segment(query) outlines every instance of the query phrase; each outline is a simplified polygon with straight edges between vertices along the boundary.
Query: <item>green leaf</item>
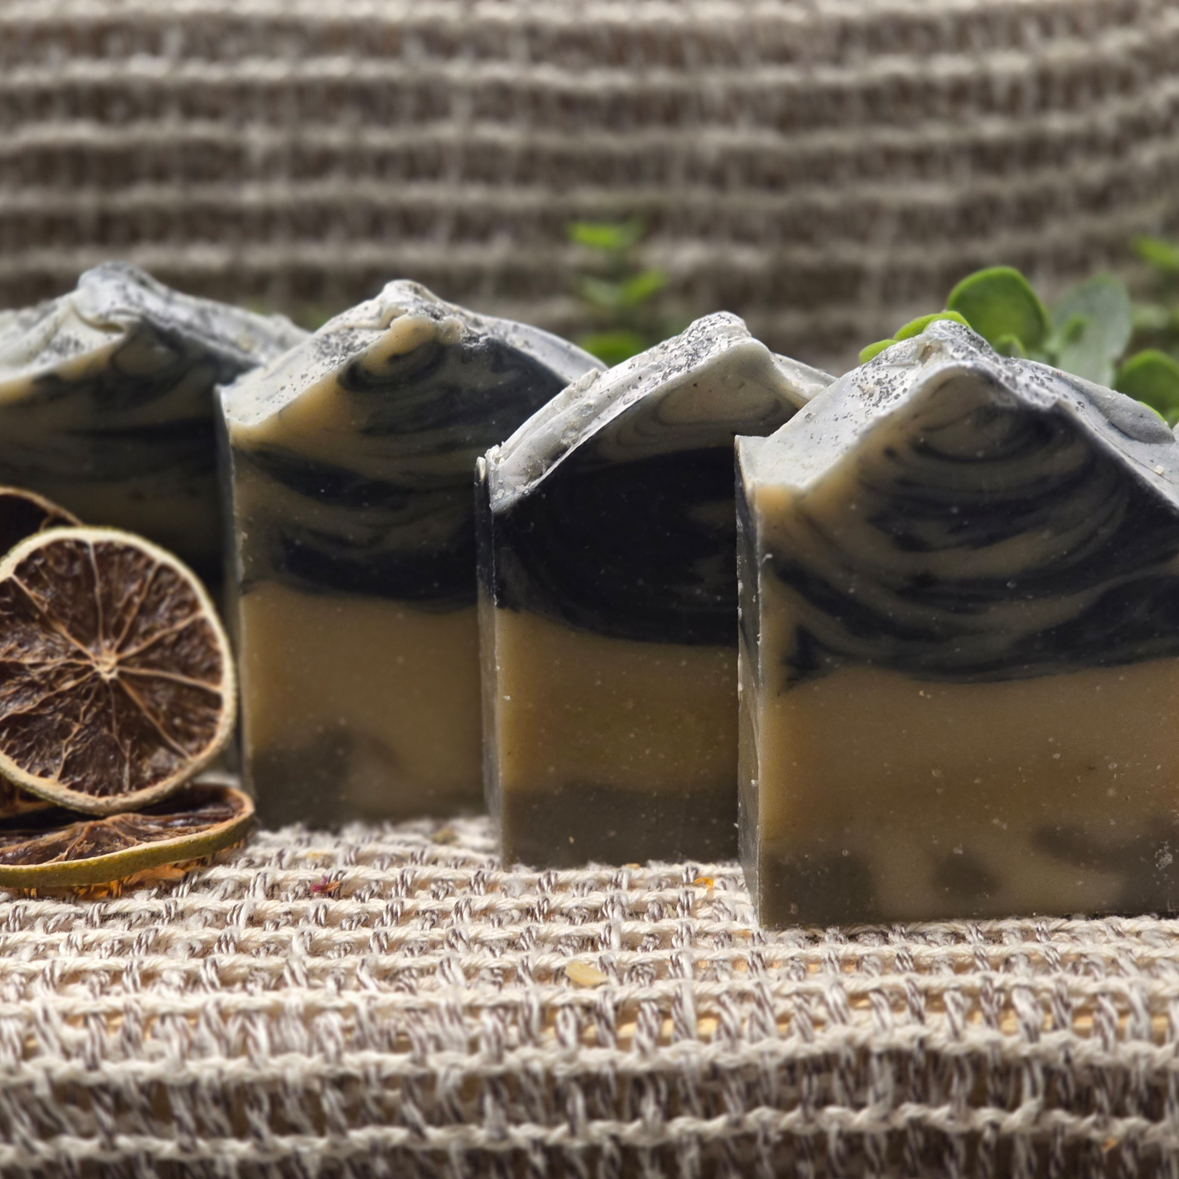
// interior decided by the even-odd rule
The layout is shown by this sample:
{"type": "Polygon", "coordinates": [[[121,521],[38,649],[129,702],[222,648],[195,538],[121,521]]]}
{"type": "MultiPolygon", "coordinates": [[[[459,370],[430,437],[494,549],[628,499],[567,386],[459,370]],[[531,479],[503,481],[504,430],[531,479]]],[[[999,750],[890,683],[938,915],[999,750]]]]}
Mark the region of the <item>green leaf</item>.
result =
{"type": "Polygon", "coordinates": [[[894,338],[888,338],[869,345],[862,349],[859,354],[859,363],[865,364],[880,353],[897,342],[894,338]]]}
{"type": "Polygon", "coordinates": [[[624,330],[589,333],[582,336],[576,341],[579,346],[608,365],[613,366],[645,350],[648,345],[647,340],[637,332],[624,330]]]}
{"type": "Polygon", "coordinates": [[[1158,269],[1170,272],[1179,272],[1179,245],[1151,235],[1136,235],[1132,241],[1132,247],[1140,259],[1158,269]]]}
{"type": "Polygon", "coordinates": [[[568,234],[571,242],[592,249],[609,253],[623,253],[635,245],[645,232],[643,222],[637,218],[632,218],[624,222],[604,222],[574,221],[568,227],[568,234]]]}
{"type": "Polygon", "coordinates": [[[625,305],[631,307],[641,304],[654,296],[666,286],[668,279],[664,272],[652,269],[643,271],[624,281],[621,285],[621,295],[625,305]]]}
{"type": "Polygon", "coordinates": [[[590,276],[581,276],[576,280],[575,287],[577,293],[582,300],[599,310],[613,313],[617,313],[627,306],[624,294],[623,284],[590,276]]]}
{"type": "Polygon", "coordinates": [[[1054,355],[1057,367],[1107,387],[1113,379],[1115,363],[1128,346],[1133,330],[1133,306],[1124,284],[1113,275],[1098,275],[1079,284],[1065,293],[1052,309],[1053,336],[1047,350],[1054,355]]]}
{"type": "Polygon", "coordinates": [[[956,322],[968,327],[970,326],[966,319],[956,311],[940,311],[916,318],[910,321],[897,330],[893,338],[898,341],[913,337],[920,334],[930,323],[940,320],[956,322]]]}
{"type": "Polygon", "coordinates": [[[1179,419],[1179,361],[1168,354],[1155,349],[1149,349],[1138,353],[1127,360],[1118,371],[1114,384],[1114,388],[1148,405],[1161,413],[1168,422],[1179,419]]]}
{"type": "Polygon", "coordinates": [[[1135,331],[1153,333],[1167,331],[1172,325],[1173,311],[1165,305],[1160,303],[1139,303],[1134,305],[1133,314],[1133,323],[1135,331]]]}
{"type": "Polygon", "coordinates": [[[1019,337],[1012,335],[1004,335],[995,341],[994,348],[1001,356],[1025,359],[1028,355],[1019,337]]]}
{"type": "Polygon", "coordinates": [[[1038,348],[1048,335],[1049,325],[1047,311],[1023,275],[1015,268],[999,266],[978,271],[966,277],[954,287],[947,300],[947,309],[960,313],[973,329],[994,346],[1005,337],[1014,337],[1021,341],[1025,350],[1038,348]]]}

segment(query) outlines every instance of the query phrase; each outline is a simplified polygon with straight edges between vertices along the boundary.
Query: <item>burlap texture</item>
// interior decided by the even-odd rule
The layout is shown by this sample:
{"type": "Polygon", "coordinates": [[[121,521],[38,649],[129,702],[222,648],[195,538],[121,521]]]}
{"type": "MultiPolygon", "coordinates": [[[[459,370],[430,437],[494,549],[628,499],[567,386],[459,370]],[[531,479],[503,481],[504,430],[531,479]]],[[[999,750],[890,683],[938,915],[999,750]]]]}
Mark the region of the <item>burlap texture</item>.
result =
{"type": "Polygon", "coordinates": [[[973,267],[1003,260],[1023,267],[1051,288],[1102,266],[1125,264],[1133,231],[1179,226],[1179,6],[1170,0],[389,0],[5,0],[0,5],[0,305],[20,304],[68,288],[81,268],[112,256],[132,258],[179,287],[228,299],[261,299],[310,319],[369,295],[391,276],[417,277],[446,297],[567,332],[580,323],[568,286],[580,256],[564,239],[571,218],[642,214],[651,225],[649,260],[672,274],[669,314],[685,318],[725,308],[740,313],[769,344],[810,361],[837,364],[914,313],[939,307],[951,284],[973,267]]]}
{"type": "Polygon", "coordinates": [[[1154,919],[1016,920],[765,934],[756,930],[737,866],[696,864],[557,872],[501,871],[486,819],[347,829],[340,837],[295,828],[264,834],[179,883],[101,900],[9,898],[0,903],[0,1174],[519,1176],[536,1177],[851,1175],[1175,1175],[1179,1161],[1179,923],[1154,919]]]}
{"type": "MultiPolygon", "coordinates": [[[[777,348],[834,365],[914,312],[938,305],[952,281],[976,265],[1007,260],[1051,286],[1122,260],[1132,231],[1179,227],[1179,6],[1167,0],[815,0],[793,3],[458,0],[0,0],[0,304],[17,305],[69,288],[81,268],[111,256],[131,258],[187,290],[318,314],[357,300],[394,275],[418,278],[448,297],[565,331],[579,323],[567,284],[580,259],[563,235],[571,217],[644,214],[651,228],[648,258],[672,274],[671,315],[734,309],[777,348]]],[[[1179,923],[1148,918],[960,923],[869,930],[758,932],[735,864],[540,874],[498,868],[485,819],[320,833],[270,832],[181,882],[115,897],[0,899],[0,1174],[513,1176],[1048,1175],[1179,1175],[1179,923]]]]}

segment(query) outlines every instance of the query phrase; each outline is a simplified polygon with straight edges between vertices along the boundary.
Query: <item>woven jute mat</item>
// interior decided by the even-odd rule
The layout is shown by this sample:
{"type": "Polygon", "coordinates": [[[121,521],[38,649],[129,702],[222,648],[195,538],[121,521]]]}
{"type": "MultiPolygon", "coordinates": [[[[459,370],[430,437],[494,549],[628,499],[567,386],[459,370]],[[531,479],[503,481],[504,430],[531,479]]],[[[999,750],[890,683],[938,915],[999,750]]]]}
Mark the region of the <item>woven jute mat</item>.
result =
{"type": "Polygon", "coordinates": [[[498,866],[487,819],[350,827],[338,835],[296,828],[264,833],[182,878],[103,895],[7,896],[0,904],[0,1175],[518,1176],[959,1175],[1174,1175],[1179,1164],[1179,923],[1151,918],[974,922],[765,933],[757,929],[737,865],[701,863],[537,873],[498,866]]]}

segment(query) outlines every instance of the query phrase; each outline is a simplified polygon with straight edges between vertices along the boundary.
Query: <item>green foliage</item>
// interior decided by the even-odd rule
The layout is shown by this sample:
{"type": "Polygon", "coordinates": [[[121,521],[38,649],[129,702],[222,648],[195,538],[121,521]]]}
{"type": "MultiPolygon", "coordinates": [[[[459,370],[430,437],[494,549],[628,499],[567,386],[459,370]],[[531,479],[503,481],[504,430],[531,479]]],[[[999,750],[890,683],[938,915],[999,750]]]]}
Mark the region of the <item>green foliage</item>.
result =
{"type": "Polygon", "coordinates": [[[873,343],[861,350],[859,358],[861,364],[865,363],[896,342],[918,335],[930,323],[936,320],[950,320],[970,326],[960,314],[954,311],[944,311],[930,314],[913,319],[897,330],[893,337],[873,343]]]}
{"type": "Polygon", "coordinates": [[[1133,329],[1132,305],[1128,293],[1120,280],[1108,275],[1099,275],[1071,288],[1054,306],[1052,312],[1052,336],[1045,347],[1056,367],[1105,386],[1112,385],[1116,363],[1129,345],[1133,329]]]}
{"type": "Polygon", "coordinates": [[[1179,421],[1179,361],[1170,355],[1157,349],[1147,349],[1134,354],[1118,370],[1113,387],[1153,408],[1173,427],[1179,421]]]}
{"type": "Polygon", "coordinates": [[[1136,254],[1150,269],[1152,279],[1150,297],[1135,304],[1133,310],[1133,347],[1143,350],[1154,349],[1179,358],[1179,245],[1159,238],[1142,235],[1135,238],[1132,244],[1136,254]]]}
{"type": "Polygon", "coordinates": [[[953,318],[977,331],[1001,354],[1038,360],[1096,383],[1116,388],[1151,407],[1171,425],[1179,424],[1179,244],[1141,235],[1132,242],[1136,254],[1154,271],[1155,299],[1134,304],[1120,278],[1099,273],[1069,289],[1049,310],[1024,276],[1012,267],[999,266],[977,271],[957,283],[946,300],[947,310],[910,321],[889,339],[876,342],[860,352],[862,364],[895,342],[920,333],[935,318],[953,318]]]}
{"type": "Polygon", "coordinates": [[[567,228],[570,241],[592,252],[589,271],[575,277],[574,289],[595,329],[577,338],[577,344],[609,365],[618,364],[678,331],[659,315],[658,297],[667,285],[667,276],[660,270],[642,267],[635,255],[645,229],[642,220],[632,218],[622,222],[574,222],[567,228]]]}
{"type": "Polygon", "coordinates": [[[1132,242],[1132,247],[1142,261],[1161,271],[1179,275],[1179,244],[1169,242],[1163,239],[1147,235],[1137,235],[1132,242]]]}
{"type": "Polygon", "coordinates": [[[959,312],[967,323],[998,351],[1009,354],[1016,345],[1026,355],[1041,347],[1050,330],[1049,316],[1043,304],[1022,274],[1013,268],[1001,266],[984,269],[966,277],[953,288],[946,302],[947,309],[959,312]]]}

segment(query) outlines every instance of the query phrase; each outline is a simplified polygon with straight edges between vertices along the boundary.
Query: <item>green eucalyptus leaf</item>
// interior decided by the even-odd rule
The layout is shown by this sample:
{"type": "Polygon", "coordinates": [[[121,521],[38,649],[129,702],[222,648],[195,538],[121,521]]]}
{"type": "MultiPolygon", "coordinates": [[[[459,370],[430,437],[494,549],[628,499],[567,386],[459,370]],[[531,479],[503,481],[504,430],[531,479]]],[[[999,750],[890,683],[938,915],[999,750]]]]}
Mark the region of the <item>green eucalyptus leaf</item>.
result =
{"type": "Polygon", "coordinates": [[[1020,338],[1014,335],[1002,335],[994,342],[993,346],[998,353],[1003,356],[1023,359],[1028,358],[1028,353],[1025,349],[1020,338]]]}
{"type": "Polygon", "coordinates": [[[591,333],[579,337],[576,344],[611,367],[645,350],[648,345],[647,340],[639,333],[627,330],[616,330],[591,333]]]}
{"type": "Polygon", "coordinates": [[[664,272],[652,269],[640,272],[622,283],[620,293],[624,305],[630,307],[639,305],[653,297],[666,286],[668,279],[664,272]]]}
{"type": "Polygon", "coordinates": [[[1047,311],[1024,276],[1014,268],[1001,266],[981,270],[966,277],[954,287],[947,300],[947,309],[960,313],[971,327],[996,348],[998,340],[1013,336],[1020,341],[1024,350],[1039,348],[1049,334],[1049,322],[1047,311]]]}
{"type": "Polygon", "coordinates": [[[622,222],[604,222],[574,221],[568,227],[568,236],[573,243],[595,250],[612,253],[623,253],[635,245],[642,236],[644,228],[642,221],[636,218],[622,222]]]}
{"type": "Polygon", "coordinates": [[[970,325],[962,315],[954,311],[940,311],[916,318],[903,325],[894,335],[894,340],[899,341],[919,335],[931,322],[945,320],[959,323],[969,327],[970,325]]]}
{"type": "Polygon", "coordinates": [[[1079,284],[1065,293],[1052,309],[1053,336],[1048,345],[1049,352],[1054,354],[1057,367],[1107,387],[1113,379],[1115,363],[1128,346],[1133,330],[1133,307],[1123,282],[1112,275],[1098,275],[1079,284]]]}
{"type": "Polygon", "coordinates": [[[888,338],[871,344],[862,349],[859,354],[859,363],[865,364],[883,351],[897,342],[894,338],[888,338]]]}
{"type": "Polygon", "coordinates": [[[1129,358],[1119,369],[1113,387],[1160,412],[1169,423],[1179,419],[1179,361],[1168,354],[1156,349],[1149,349],[1140,352],[1129,358]]]}
{"type": "Polygon", "coordinates": [[[1157,303],[1136,303],[1133,309],[1133,324],[1135,331],[1154,333],[1168,330],[1172,324],[1172,311],[1165,304],[1157,303]]]}
{"type": "Polygon", "coordinates": [[[576,290],[581,299],[600,311],[617,312],[628,306],[625,296],[623,284],[589,276],[580,276],[576,282],[576,290]]]}
{"type": "Polygon", "coordinates": [[[1179,245],[1158,237],[1149,235],[1136,235],[1132,241],[1132,247],[1140,259],[1158,269],[1170,272],[1179,272],[1179,245]]]}

